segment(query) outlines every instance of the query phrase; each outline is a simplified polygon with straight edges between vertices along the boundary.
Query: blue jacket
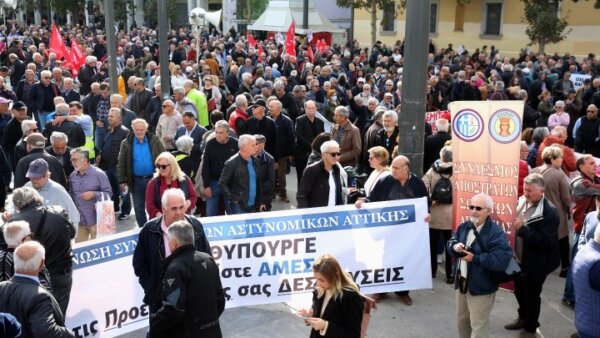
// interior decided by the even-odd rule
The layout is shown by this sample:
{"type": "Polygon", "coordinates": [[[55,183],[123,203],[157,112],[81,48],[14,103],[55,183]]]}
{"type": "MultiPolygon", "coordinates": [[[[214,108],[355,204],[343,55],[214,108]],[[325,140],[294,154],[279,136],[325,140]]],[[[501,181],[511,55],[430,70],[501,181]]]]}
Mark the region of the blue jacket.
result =
{"type": "MultiPolygon", "coordinates": [[[[489,276],[489,271],[504,271],[510,262],[513,252],[509,244],[505,234],[501,227],[500,227],[488,217],[479,232],[480,237],[486,247],[487,252],[483,251],[477,240],[473,241],[470,246],[474,255],[473,261],[468,264],[468,287],[470,295],[484,295],[496,292],[498,288],[497,284],[490,281],[489,276]]],[[[447,246],[448,252],[455,257],[459,257],[459,255],[453,248],[455,244],[462,243],[466,245],[468,232],[475,225],[471,222],[467,221],[459,225],[453,237],[448,241],[447,246]]],[[[457,259],[454,265],[454,274],[456,277],[455,288],[458,288],[459,274],[458,275],[459,260],[457,259]]]]}
{"type": "MultiPolygon", "coordinates": [[[[160,277],[161,265],[165,258],[165,245],[161,228],[163,217],[159,216],[147,222],[141,230],[139,234],[137,245],[135,249],[132,262],[135,274],[139,277],[139,282],[144,290],[145,295],[143,300],[145,304],[153,305],[160,282],[160,277]]],[[[186,215],[185,220],[191,224],[194,230],[195,240],[194,242],[196,250],[212,255],[209,243],[205,235],[202,225],[198,219],[194,217],[186,215]]]]}
{"type": "Polygon", "coordinates": [[[600,290],[597,285],[592,285],[592,280],[598,282],[600,278],[600,243],[592,240],[581,248],[578,252],[573,261],[572,269],[573,273],[573,280],[575,291],[575,325],[579,333],[583,333],[589,336],[600,337],[600,290]]]}

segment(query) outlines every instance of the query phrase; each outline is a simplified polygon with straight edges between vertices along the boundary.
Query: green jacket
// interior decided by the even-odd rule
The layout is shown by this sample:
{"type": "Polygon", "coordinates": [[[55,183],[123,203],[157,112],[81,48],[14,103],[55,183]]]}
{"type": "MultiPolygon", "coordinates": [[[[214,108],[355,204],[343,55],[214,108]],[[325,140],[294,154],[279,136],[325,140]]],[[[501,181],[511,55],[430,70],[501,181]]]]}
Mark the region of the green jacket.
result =
{"type": "Polygon", "coordinates": [[[198,122],[201,126],[206,127],[210,125],[209,120],[207,99],[205,94],[197,89],[193,88],[187,93],[186,98],[189,99],[196,106],[198,113],[198,122]]]}
{"type": "MultiPolygon", "coordinates": [[[[132,146],[135,136],[133,132],[127,137],[121,143],[117,168],[118,172],[119,183],[127,183],[130,188],[133,187],[134,178],[133,175],[133,148],[132,146]]],[[[157,136],[148,132],[146,134],[150,147],[153,163],[160,154],[165,151],[163,144],[157,136]]]]}

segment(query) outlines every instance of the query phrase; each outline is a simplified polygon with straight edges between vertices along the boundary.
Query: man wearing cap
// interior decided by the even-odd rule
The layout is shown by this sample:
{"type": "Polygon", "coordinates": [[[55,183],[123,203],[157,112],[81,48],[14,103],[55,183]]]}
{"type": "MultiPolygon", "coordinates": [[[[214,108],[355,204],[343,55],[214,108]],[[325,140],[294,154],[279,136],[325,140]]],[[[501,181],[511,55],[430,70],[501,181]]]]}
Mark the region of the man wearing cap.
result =
{"type": "Polygon", "coordinates": [[[363,87],[366,81],[365,78],[361,77],[357,79],[356,86],[355,86],[351,88],[353,96],[356,96],[363,92],[363,87]]]}
{"type": "Polygon", "coordinates": [[[68,147],[75,148],[85,145],[86,141],[85,133],[80,125],[67,119],[70,110],[69,105],[65,103],[56,105],[56,116],[58,117],[57,122],[53,121],[48,122],[43,130],[43,135],[49,140],[51,135],[55,132],[60,132],[66,134],[68,138],[68,147]]]}
{"type": "Polygon", "coordinates": [[[71,197],[65,188],[61,185],[51,180],[50,177],[51,173],[48,169],[48,163],[45,159],[39,158],[30,163],[26,176],[30,181],[25,184],[24,187],[31,187],[37,190],[44,200],[44,205],[57,206],[64,208],[68,215],[71,223],[76,227],[77,227],[80,221],[80,214],[71,197]]]}
{"type": "Polygon", "coordinates": [[[21,127],[22,122],[27,118],[27,107],[22,101],[18,101],[13,104],[12,111],[13,118],[9,122],[6,128],[3,141],[1,145],[5,151],[8,160],[12,171],[16,164],[12,163],[14,158],[14,150],[18,141],[22,138],[23,134],[21,127]]]}
{"type": "Polygon", "coordinates": [[[16,167],[14,181],[14,189],[24,186],[29,180],[26,176],[30,163],[39,158],[43,158],[48,164],[52,180],[62,185],[66,190],[68,186],[63,167],[56,158],[45,151],[46,140],[42,134],[38,133],[32,133],[26,139],[27,151],[30,154],[20,159],[16,167]]]}
{"type": "Polygon", "coordinates": [[[266,102],[261,97],[253,102],[251,108],[253,115],[247,122],[247,133],[252,134],[258,134],[263,135],[266,139],[266,144],[264,147],[267,152],[273,156],[276,154],[277,145],[277,132],[275,122],[270,117],[266,116],[266,102]]]}

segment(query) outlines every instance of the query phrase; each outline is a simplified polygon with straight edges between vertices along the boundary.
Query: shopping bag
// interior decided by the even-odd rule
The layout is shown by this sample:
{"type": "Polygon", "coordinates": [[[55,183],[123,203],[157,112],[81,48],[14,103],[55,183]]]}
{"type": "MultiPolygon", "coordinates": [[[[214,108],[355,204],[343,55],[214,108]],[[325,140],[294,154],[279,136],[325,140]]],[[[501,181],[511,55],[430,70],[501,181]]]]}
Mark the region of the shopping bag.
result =
{"type": "Polygon", "coordinates": [[[116,221],[115,217],[113,201],[102,194],[101,200],[96,202],[97,237],[107,236],[116,233],[116,221]]]}

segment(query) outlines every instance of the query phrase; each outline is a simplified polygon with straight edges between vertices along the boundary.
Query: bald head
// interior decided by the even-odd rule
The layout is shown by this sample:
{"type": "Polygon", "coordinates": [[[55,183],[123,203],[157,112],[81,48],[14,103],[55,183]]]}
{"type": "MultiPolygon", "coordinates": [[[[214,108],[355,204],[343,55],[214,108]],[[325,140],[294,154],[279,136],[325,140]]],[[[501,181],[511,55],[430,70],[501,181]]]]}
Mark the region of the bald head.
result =
{"type": "Polygon", "coordinates": [[[16,248],[14,252],[14,262],[15,272],[18,273],[34,276],[38,275],[43,266],[45,254],[45,249],[38,241],[27,241],[16,248]]]}

